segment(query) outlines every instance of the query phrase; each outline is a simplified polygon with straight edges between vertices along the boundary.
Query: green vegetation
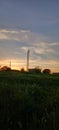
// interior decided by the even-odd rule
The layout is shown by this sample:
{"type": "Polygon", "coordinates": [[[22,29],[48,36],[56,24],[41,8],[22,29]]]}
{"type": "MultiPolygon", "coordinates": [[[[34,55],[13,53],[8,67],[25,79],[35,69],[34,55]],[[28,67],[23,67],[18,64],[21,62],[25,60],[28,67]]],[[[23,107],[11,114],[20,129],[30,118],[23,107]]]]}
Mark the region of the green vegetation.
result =
{"type": "Polygon", "coordinates": [[[59,77],[54,75],[38,74],[27,73],[23,72],[11,71],[1,71],[0,74],[0,129],[3,130],[38,130],[59,130],[59,77]]]}

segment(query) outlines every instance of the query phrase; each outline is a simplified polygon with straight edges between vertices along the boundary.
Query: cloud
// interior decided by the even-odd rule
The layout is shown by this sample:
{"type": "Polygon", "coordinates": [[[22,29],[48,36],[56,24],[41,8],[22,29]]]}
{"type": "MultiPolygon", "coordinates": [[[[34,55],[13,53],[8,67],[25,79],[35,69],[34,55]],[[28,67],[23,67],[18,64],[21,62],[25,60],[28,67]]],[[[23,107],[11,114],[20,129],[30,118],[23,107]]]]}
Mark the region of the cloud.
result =
{"type": "Polygon", "coordinates": [[[59,43],[50,43],[50,46],[59,46],[59,43]]]}
{"type": "Polygon", "coordinates": [[[8,40],[9,39],[7,35],[5,34],[0,32],[0,40],[8,40]]]}
{"type": "Polygon", "coordinates": [[[32,32],[29,30],[12,30],[0,29],[0,40],[3,40],[1,41],[6,40],[8,41],[9,39],[10,43],[14,42],[12,43],[16,42],[14,41],[19,42],[20,51],[21,50],[22,50],[26,51],[28,48],[32,51],[36,53],[36,55],[40,54],[38,55],[42,54],[46,55],[50,53],[50,54],[54,54],[56,50],[52,48],[54,47],[52,46],[56,46],[57,49],[57,47],[59,44],[59,43],[54,43],[50,42],[49,44],[48,38],[44,36],[37,33],[32,32]]]}
{"type": "Polygon", "coordinates": [[[44,67],[43,68],[47,67],[48,69],[48,67],[52,68],[52,65],[55,69],[55,65],[57,69],[58,68],[59,62],[59,52],[57,51],[59,44],[59,43],[55,42],[56,43],[52,42],[49,42],[49,41],[48,37],[46,37],[38,33],[31,32],[30,30],[12,30],[0,29],[0,60],[5,60],[3,59],[10,61],[7,59],[12,59],[12,61],[15,65],[12,66],[16,66],[16,63],[18,63],[17,67],[18,66],[19,69],[19,64],[22,64],[20,65],[26,68],[26,63],[27,51],[29,48],[30,52],[30,67],[35,67],[37,65],[44,67]],[[16,61],[16,62],[15,64],[14,61],[15,59],[16,61]]]}
{"type": "Polygon", "coordinates": [[[25,41],[23,42],[28,41],[28,35],[29,31],[25,30],[16,31],[14,30],[9,30],[1,29],[0,32],[0,40],[13,40],[21,42],[25,41]]]}
{"type": "Polygon", "coordinates": [[[10,30],[0,29],[0,33],[4,34],[8,36],[8,34],[18,34],[19,32],[14,30],[10,30]]]}

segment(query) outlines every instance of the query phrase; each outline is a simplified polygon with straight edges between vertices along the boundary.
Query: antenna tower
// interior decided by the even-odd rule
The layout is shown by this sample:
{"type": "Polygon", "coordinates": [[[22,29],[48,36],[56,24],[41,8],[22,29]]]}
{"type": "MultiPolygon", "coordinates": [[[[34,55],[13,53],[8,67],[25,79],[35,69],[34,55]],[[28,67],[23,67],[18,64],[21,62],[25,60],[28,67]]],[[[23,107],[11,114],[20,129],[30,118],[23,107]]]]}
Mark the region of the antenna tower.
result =
{"type": "Polygon", "coordinates": [[[28,48],[27,55],[27,72],[29,69],[29,56],[30,50],[28,48]]]}
{"type": "Polygon", "coordinates": [[[11,68],[11,60],[9,64],[10,70],[11,68]]]}

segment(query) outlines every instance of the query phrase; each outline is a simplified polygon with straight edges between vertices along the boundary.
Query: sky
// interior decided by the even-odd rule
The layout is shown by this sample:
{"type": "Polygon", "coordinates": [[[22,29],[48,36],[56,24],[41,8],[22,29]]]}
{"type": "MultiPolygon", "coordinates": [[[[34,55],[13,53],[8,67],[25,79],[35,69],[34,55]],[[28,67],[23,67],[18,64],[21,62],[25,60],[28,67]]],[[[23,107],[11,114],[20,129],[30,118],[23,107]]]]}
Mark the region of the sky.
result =
{"type": "Polygon", "coordinates": [[[43,69],[47,68],[51,69],[52,72],[59,72],[59,0],[0,0],[0,64],[1,66],[6,65],[10,66],[10,61],[12,69],[18,69],[25,68],[26,70],[27,60],[27,52],[28,48],[30,50],[29,61],[29,68],[33,68],[39,66],[39,68],[43,69]]]}

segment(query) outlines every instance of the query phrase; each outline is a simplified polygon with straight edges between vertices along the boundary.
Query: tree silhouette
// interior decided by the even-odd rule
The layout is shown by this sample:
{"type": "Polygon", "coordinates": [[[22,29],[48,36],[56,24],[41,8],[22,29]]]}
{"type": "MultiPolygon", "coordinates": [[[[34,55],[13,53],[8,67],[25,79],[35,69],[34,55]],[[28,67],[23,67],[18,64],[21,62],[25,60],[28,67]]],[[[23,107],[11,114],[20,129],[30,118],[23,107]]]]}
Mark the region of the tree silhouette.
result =
{"type": "Polygon", "coordinates": [[[21,68],[21,72],[24,72],[25,71],[24,68],[21,68]]]}
{"type": "Polygon", "coordinates": [[[1,69],[2,70],[6,70],[4,71],[9,70],[7,71],[11,70],[11,68],[7,66],[3,66],[1,69]]]}
{"type": "Polygon", "coordinates": [[[43,72],[45,74],[50,74],[51,72],[51,70],[49,69],[44,69],[43,72]]]}

